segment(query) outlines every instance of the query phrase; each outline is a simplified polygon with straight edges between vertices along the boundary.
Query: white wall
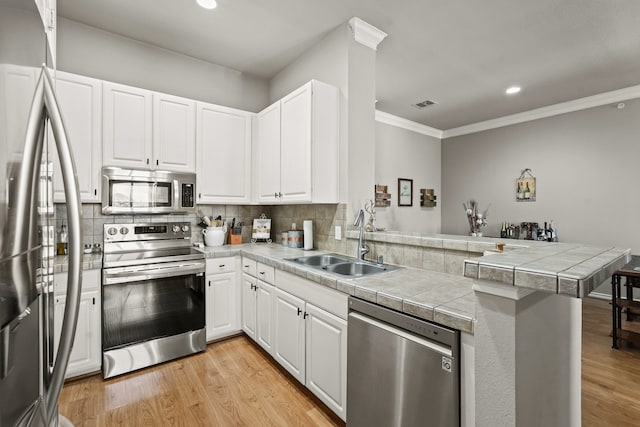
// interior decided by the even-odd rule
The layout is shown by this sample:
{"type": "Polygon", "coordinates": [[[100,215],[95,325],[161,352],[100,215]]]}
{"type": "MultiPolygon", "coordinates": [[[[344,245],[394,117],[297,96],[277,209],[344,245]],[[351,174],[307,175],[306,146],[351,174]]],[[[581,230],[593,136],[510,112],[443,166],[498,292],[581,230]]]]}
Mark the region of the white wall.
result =
{"type": "Polygon", "coordinates": [[[268,105],[268,84],[266,80],[251,76],[229,68],[203,61],[81,24],[61,17],[58,22],[58,69],[74,73],[203,101],[230,107],[256,112],[268,105]]]}
{"type": "MultiPolygon", "coordinates": [[[[376,209],[377,225],[391,230],[409,232],[432,233],[439,233],[441,229],[441,204],[439,200],[441,196],[441,143],[439,139],[387,124],[376,122],[375,129],[375,174],[376,184],[383,185],[388,185],[392,198],[390,207],[380,207],[376,209]],[[398,178],[413,179],[414,194],[412,207],[397,207],[398,195],[397,186],[398,178]],[[438,201],[437,206],[432,208],[420,207],[420,188],[434,188],[438,201]]],[[[373,198],[373,187],[371,190],[373,198]]]]}
{"type": "Polygon", "coordinates": [[[462,208],[462,202],[474,197],[483,208],[490,204],[489,225],[485,231],[487,235],[498,235],[501,222],[543,221],[554,220],[561,241],[594,245],[602,247],[613,246],[631,248],[634,253],[640,253],[640,198],[638,194],[638,171],[640,167],[640,99],[627,101],[625,109],[617,109],[615,105],[608,105],[449,139],[442,140],[442,229],[443,233],[468,234],[468,224],[462,208]],[[537,200],[533,202],[515,202],[515,180],[524,168],[531,168],[537,179],[537,200]]]}

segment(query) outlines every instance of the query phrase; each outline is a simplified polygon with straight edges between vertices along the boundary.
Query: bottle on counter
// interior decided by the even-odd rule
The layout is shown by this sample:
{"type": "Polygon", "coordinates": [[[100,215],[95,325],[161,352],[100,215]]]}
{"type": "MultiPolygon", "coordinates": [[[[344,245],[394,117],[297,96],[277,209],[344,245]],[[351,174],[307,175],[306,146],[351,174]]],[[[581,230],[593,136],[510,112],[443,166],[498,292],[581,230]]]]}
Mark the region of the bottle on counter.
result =
{"type": "Polygon", "coordinates": [[[506,238],[507,236],[507,227],[506,222],[503,222],[500,234],[501,239],[502,238],[506,238]]]}
{"type": "Polygon", "coordinates": [[[61,226],[60,231],[58,235],[57,250],[57,255],[67,255],[68,253],[68,234],[66,229],[66,225],[63,223],[61,226]]]}

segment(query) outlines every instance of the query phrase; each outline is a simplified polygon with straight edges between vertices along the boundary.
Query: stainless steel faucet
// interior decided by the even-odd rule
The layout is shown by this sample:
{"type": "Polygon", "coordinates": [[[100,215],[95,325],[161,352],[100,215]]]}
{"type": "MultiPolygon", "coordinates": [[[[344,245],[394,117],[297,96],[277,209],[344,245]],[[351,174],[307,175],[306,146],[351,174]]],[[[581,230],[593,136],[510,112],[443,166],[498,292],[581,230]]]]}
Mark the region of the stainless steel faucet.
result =
{"type": "Polygon", "coordinates": [[[360,210],[353,225],[359,227],[359,234],[357,252],[357,258],[360,260],[364,260],[364,255],[370,251],[369,247],[365,244],[364,223],[364,210],[360,208],[360,210]]]}

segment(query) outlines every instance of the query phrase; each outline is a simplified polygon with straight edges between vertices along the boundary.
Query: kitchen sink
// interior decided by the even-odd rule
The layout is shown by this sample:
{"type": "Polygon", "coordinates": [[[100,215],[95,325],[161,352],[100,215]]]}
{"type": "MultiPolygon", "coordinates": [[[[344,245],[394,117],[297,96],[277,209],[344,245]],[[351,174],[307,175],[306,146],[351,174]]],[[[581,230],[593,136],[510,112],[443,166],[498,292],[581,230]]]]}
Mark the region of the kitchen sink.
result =
{"type": "Polygon", "coordinates": [[[387,267],[382,265],[375,265],[367,263],[359,262],[348,262],[344,263],[336,264],[325,267],[327,271],[335,273],[346,276],[360,276],[384,272],[387,271],[387,267]]]}
{"type": "Polygon", "coordinates": [[[347,277],[359,277],[386,272],[402,268],[398,266],[376,264],[364,261],[360,261],[354,258],[332,254],[326,254],[322,255],[314,255],[305,257],[293,258],[287,260],[312,268],[347,277]]]}
{"type": "Polygon", "coordinates": [[[324,254],[322,255],[314,255],[310,256],[291,259],[290,260],[300,264],[311,266],[324,266],[341,263],[349,262],[348,258],[335,255],[331,254],[324,254]]]}

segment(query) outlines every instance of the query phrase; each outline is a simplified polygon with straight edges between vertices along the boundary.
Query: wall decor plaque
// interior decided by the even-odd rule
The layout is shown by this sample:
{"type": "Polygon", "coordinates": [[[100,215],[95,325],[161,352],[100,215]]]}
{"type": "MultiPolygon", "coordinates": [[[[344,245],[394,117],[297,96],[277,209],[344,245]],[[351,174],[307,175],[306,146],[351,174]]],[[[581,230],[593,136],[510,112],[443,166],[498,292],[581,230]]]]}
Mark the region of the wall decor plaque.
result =
{"type": "Polygon", "coordinates": [[[536,178],[531,174],[531,169],[527,168],[523,170],[520,176],[516,181],[516,201],[536,201],[536,178]]]}

